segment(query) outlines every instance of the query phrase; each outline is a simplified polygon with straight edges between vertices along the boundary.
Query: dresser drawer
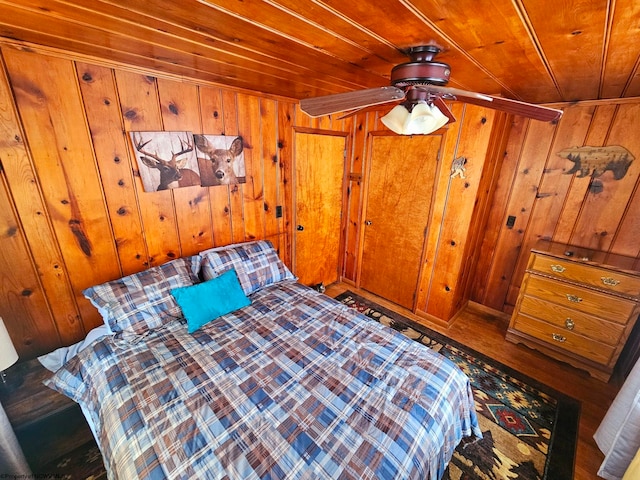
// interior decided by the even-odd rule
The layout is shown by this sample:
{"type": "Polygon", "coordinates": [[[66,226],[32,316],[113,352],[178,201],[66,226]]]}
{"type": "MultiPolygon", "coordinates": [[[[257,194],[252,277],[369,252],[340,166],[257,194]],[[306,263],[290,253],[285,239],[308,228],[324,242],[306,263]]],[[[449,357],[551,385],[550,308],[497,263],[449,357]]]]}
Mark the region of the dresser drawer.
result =
{"type": "Polygon", "coordinates": [[[600,364],[608,364],[615,351],[615,347],[601,343],[592,339],[578,335],[565,329],[560,329],[553,325],[539,320],[522,315],[517,315],[514,324],[515,329],[542,341],[550,346],[561,349],[574,354],[593,361],[600,364]]]}
{"type": "Polygon", "coordinates": [[[526,283],[526,294],[532,296],[556,303],[560,305],[602,318],[612,322],[626,324],[636,305],[634,302],[577,286],[532,274],[527,274],[526,283]]]}
{"type": "Polygon", "coordinates": [[[597,317],[531,296],[523,295],[520,307],[519,313],[532,317],[543,320],[555,326],[558,332],[568,331],[613,346],[617,346],[625,329],[623,324],[609,322],[601,318],[597,317]]]}
{"type": "Polygon", "coordinates": [[[530,268],[546,275],[552,275],[565,280],[582,283],[597,288],[636,298],[640,296],[640,277],[636,277],[622,273],[613,271],[587,264],[581,264],[574,261],[567,261],[556,258],[538,254],[533,254],[530,268]]]}

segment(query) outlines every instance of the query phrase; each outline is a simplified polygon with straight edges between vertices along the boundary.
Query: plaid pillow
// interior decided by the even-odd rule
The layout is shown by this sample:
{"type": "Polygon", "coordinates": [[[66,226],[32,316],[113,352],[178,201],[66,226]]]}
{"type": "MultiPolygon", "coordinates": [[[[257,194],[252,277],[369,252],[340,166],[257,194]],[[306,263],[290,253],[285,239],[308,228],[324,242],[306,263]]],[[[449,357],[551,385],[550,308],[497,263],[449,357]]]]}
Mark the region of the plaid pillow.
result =
{"type": "Polygon", "coordinates": [[[245,295],[249,295],[269,285],[285,280],[293,280],[297,279],[280,259],[271,242],[267,240],[258,241],[232,245],[226,247],[210,249],[200,252],[202,273],[204,280],[212,279],[231,269],[235,269],[245,295]]]}
{"type": "Polygon", "coordinates": [[[104,322],[114,333],[125,331],[141,334],[150,329],[158,328],[171,319],[182,317],[182,312],[171,293],[171,289],[193,285],[198,281],[197,276],[192,273],[192,265],[199,257],[190,257],[177,259],[156,267],[112,281],[86,289],[83,293],[99,311],[103,317],[104,322]]]}

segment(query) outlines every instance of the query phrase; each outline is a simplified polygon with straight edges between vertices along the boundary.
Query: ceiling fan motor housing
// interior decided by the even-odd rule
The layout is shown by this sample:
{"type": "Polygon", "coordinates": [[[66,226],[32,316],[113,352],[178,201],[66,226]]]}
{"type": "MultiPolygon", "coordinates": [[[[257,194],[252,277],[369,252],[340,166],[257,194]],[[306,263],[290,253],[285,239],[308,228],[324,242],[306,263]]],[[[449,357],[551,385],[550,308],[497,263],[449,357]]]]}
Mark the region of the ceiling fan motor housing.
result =
{"type": "Polygon", "coordinates": [[[397,87],[403,87],[416,84],[429,84],[442,86],[447,84],[449,80],[451,71],[449,65],[445,63],[432,61],[436,54],[440,52],[439,48],[431,45],[411,48],[409,54],[411,61],[406,63],[400,64],[394,67],[391,72],[391,84],[397,87]]]}

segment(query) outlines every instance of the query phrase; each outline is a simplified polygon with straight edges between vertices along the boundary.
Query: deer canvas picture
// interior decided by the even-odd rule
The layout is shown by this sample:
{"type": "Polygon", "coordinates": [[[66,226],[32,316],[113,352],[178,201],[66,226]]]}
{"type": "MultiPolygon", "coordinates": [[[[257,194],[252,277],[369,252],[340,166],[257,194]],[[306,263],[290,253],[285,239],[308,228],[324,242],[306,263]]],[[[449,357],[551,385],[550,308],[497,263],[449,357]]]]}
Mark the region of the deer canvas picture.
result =
{"type": "Polygon", "coordinates": [[[245,183],[246,179],[244,155],[243,151],[244,147],[242,137],[238,137],[219,135],[205,135],[197,134],[193,136],[196,149],[197,158],[202,186],[228,185],[232,184],[245,183]]]}
{"type": "Polygon", "coordinates": [[[182,132],[130,132],[131,138],[143,185],[145,191],[158,191],[201,184],[200,176],[198,172],[198,164],[194,147],[194,140],[192,132],[184,131],[182,132]]]}

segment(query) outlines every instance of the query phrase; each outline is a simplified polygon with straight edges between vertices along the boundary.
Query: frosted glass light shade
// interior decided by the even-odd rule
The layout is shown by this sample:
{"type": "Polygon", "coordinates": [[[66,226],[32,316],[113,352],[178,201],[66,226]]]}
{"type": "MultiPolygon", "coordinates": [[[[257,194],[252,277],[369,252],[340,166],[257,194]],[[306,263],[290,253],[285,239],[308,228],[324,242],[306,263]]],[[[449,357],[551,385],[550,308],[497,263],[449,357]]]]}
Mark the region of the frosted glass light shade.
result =
{"type": "Polygon", "coordinates": [[[437,130],[446,124],[449,119],[434,105],[430,105],[426,103],[418,103],[413,109],[405,125],[404,132],[405,135],[420,134],[428,134],[437,130]]]}
{"type": "Polygon", "coordinates": [[[391,111],[381,118],[382,123],[395,133],[400,135],[404,134],[404,128],[407,121],[409,117],[409,113],[407,109],[402,105],[396,105],[391,111]]]}
{"type": "Polygon", "coordinates": [[[15,363],[18,359],[18,355],[12,342],[7,330],[1,317],[0,318],[0,372],[8,368],[15,363]]]}
{"type": "Polygon", "coordinates": [[[449,119],[435,105],[424,102],[415,104],[410,114],[405,106],[401,104],[396,106],[386,115],[381,118],[382,123],[395,133],[402,135],[429,134],[446,125],[449,119]]]}

